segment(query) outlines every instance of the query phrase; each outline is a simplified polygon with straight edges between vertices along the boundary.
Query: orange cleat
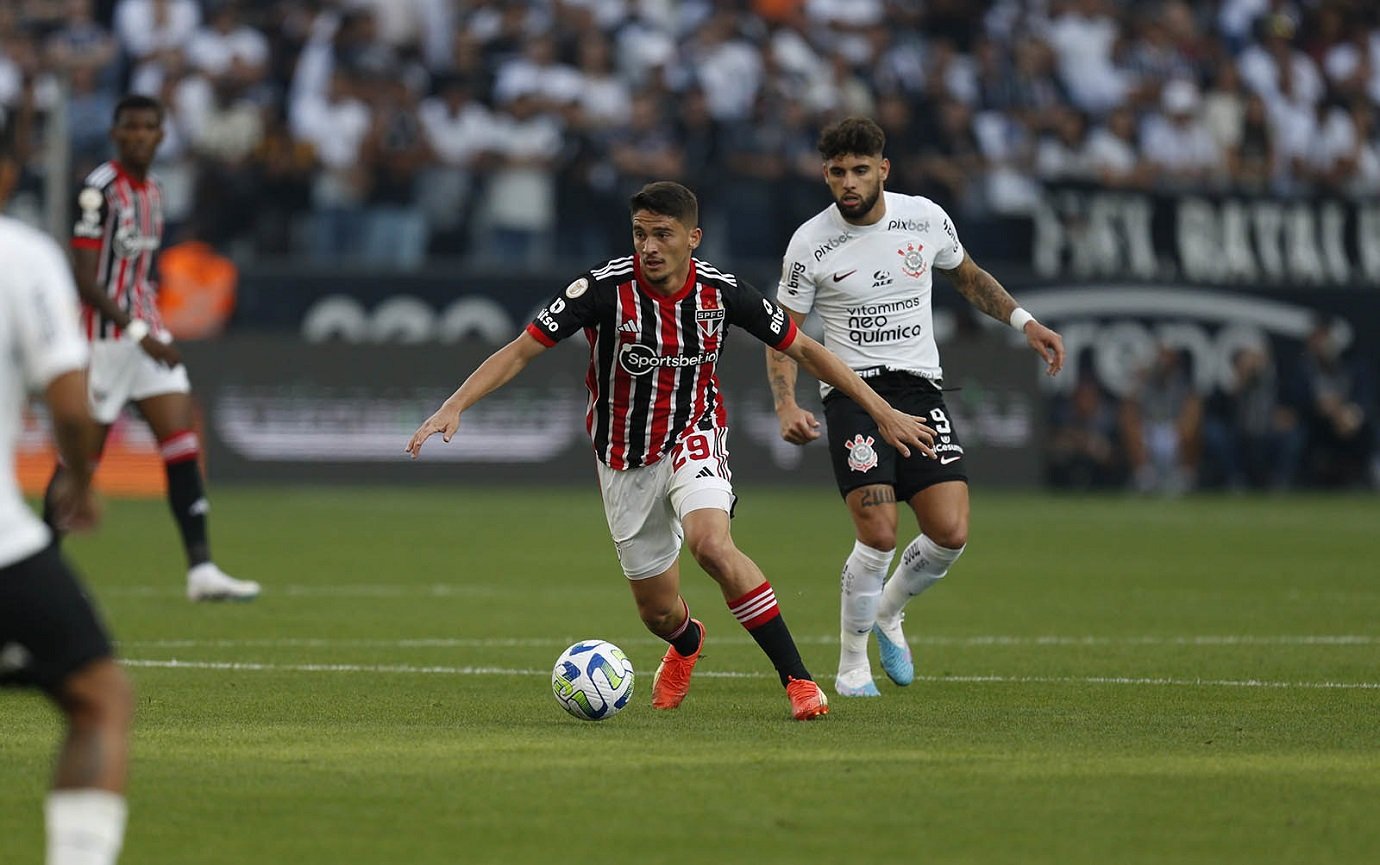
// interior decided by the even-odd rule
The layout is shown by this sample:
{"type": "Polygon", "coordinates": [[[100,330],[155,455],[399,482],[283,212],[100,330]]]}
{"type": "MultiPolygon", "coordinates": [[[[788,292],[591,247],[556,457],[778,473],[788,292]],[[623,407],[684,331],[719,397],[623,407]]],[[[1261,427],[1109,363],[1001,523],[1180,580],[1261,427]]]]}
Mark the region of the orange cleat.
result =
{"type": "Polygon", "coordinates": [[[793,717],[797,720],[809,720],[828,714],[828,701],[826,695],[814,681],[790,678],[786,687],[787,694],[790,700],[793,717]]]}
{"type": "Polygon", "coordinates": [[[705,629],[702,623],[692,618],[692,622],[700,628],[700,641],[694,653],[689,656],[682,656],[673,646],[669,646],[655,674],[652,686],[652,708],[657,709],[668,710],[677,708],[687,695],[692,671],[702,652],[705,638],[705,629]]]}

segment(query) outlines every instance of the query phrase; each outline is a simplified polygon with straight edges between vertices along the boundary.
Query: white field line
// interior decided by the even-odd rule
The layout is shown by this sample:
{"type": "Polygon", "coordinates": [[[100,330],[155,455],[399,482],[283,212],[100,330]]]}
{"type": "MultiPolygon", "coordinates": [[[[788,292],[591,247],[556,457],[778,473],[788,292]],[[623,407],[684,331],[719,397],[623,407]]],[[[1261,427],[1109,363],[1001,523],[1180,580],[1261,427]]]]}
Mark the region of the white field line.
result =
{"type": "MultiPolygon", "coordinates": [[[[1127,636],[1121,637],[1044,635],[1026,636],[1004,635],[976,635],[972,636],[910,636],[907,641],[913,646],[1003,647],[1194,646],[1380,646],[1380,635],[1208,635],[1186,636],[1127,636]]],[[[505,638],[406,638],[398,639],[286,638],[215,639],[164,639],[119,641],[122,648],[428,648],[563,648],[575,641],[573,637],[505,638]]],[[[837,644],[838,636],[796,636],[796,643],[815,645],[837,644]]],[[[715,636],[714,643],[747,644],[752,641],[745,635],[715,636]]],[[[651,637],[618,640],[635,645],[660,645],[661,641],[651,637]]]]}
{"type": "MultiPolygon", "coordinates": [[[[310,598],[457,598],[490,597],[501,594],[505,591],[491,585],[453,584],[397,584],[361,583],[326,585],[298,584],[270,584],[265,591],[265,597],[310,598]]],[[[185,590],[176,579],[157,585],[125,585],[97,587],[96,594],[103,597],[171,598],[184,596],[185,590]]],[[[1286,597],[1291,600],[1302,600],[1352,603],[1380,601],[1380,593],[1335,591],[1305,592],[1295,590],[1287,593],[1286,597]]],[[[1198,592],[1194,596],[1203,597],[1210,593],[1198,592]]],[[[1217,597],[1228,597],[1221,593],[1211,593],[1217,597]]]]}
{"type": "MultiPolygon", "coordinates": [[[[359,665],[353,664],[281,664],[242,662],[210,662],[145,659],[126,659],[121,662],[129,667],[244,672],[366,673],[444,675],[550,676],[550,671],[536,669],[469,666],[359,665]]],[[[1161,677],[1115,677],[1103,676],[1081,677],[1014,676],[985,675],[981,676],[921,676],[918,680],[939,683],[1026,684],[1103,684],[1114,685],[1336,690],[1380,690],[1380,682],[1300,682],[1260,680],[1188,679],[1161,677]]],[[[699,671],[696,675],[717,678],[767,678],[766,672],[699,671]]]]}

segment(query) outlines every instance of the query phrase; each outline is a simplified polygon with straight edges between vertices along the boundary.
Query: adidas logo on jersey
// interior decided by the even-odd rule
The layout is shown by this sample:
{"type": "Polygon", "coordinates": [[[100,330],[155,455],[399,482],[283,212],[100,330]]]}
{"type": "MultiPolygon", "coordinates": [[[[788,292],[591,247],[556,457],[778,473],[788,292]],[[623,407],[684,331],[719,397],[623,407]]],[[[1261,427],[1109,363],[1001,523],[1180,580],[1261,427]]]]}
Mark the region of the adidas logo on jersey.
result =
{"type": "Polygon", "coordinates": [[[628,320],[619,326],[618,331],[624,333],[635,334],[639,332],[639,328],[635,320],[628,320]]]}
{"type": "Polygon", "coordinates": [[[695,476],[696,479],[706,478],[710,478],[714,477],[713,473],[706,467],[702,467],[695,476]]]}

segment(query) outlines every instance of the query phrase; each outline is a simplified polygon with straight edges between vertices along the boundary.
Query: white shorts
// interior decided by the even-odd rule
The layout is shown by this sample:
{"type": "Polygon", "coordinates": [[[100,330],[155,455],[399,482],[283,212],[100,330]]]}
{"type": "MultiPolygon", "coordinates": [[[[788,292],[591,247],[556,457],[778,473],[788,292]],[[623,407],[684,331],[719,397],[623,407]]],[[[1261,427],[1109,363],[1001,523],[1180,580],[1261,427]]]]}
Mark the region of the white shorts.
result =
{"type": "Polygon", "coordinates": [[[168,393],[190,393],[190,385],[185,366],[179,365],[170,369],[154,360],[135,343],[127,340],[97,340],[92,343],[88,380],[88,392],[92,413],[97,422],[107,425],[114,423],[126,403],[168,393]]]}
{"type": "Polygon", "coordinates": [[[734,503],[726,442],[727,430],[694,431],[679,442],[672,453],[650,466],[619,471],[601,463],[597,464],[606,517],[624,574],[631,580],[645,579],[665,572],[678,558],[684,535],[682,521],[686,514],[702,508],[716,508],[731,514],[734,503]]]}

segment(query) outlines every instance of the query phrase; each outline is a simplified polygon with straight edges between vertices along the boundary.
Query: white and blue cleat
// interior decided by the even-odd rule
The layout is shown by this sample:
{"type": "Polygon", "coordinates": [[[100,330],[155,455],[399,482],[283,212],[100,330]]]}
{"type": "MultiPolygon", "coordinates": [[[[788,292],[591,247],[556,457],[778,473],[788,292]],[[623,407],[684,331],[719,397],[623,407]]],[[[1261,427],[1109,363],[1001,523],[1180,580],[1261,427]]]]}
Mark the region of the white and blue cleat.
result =
{"type": "Polygon", "coordinates": [[[906,687],[914,681],[914,668],[912,654],[901,627],[902,617],[898,616],[894,622],[884,624],[880,619],[874,624],[873,631],[877,638],[880,660],[884,671],[894,684],[906,687]]]}
{"type": "Polygon", "coordinates": [[[844,697],[881,697],[869,669],[865,667],[841,672],[835,678],[835,690],[838,695],[844,697]]]}

